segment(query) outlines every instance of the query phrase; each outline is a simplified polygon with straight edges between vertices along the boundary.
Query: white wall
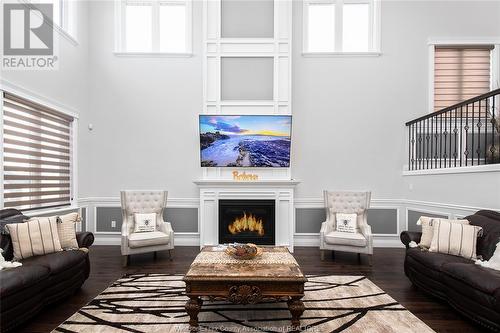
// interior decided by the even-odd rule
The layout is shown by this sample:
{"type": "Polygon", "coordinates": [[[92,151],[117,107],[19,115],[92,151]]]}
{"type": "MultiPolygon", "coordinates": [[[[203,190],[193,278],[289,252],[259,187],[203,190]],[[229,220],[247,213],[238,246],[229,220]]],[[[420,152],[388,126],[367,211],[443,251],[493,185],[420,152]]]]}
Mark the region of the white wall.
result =
{"type": "Polygon", "coordinates": [[[200,176],[197,129],[198,115],[202,109],[201,2],[196,1],[193,6],[194,33],[193,38],[193,56],[188,58],[128,58],[114,56],[114,38],[113,1],[91,1],[89,10],[90,18],[89,32],[91,40],[89,61],[90,69],[90,111],[92,116],[89,120],[94,126],[94,131],[81,134],[89,144],[81,149],[81,156],[90,160],[90,168],[83,173],[80,180],[80,197],[117,197],[121,189],[168,189],[171,197],[195,197],[197,192],[192,180],[200,176]]]}
{"type": "Polygon", "coordinates": [[[1,78],[11,83],[55,102],[66,106],[74,110],[78,113],[82,113],[86,111],[88,102],[88,65],[87,61],[88,53],[88,36],[87,32],[88,18],[88,4],[83,1],[76,1],[77,24],[77,36],[74,36],[78,43],[76,45],[56,31],[53,38],[59,38],[59,69],[55,70],[42,70],[38,71],[18,70],[9,70],[1,71],[1,78]]]}

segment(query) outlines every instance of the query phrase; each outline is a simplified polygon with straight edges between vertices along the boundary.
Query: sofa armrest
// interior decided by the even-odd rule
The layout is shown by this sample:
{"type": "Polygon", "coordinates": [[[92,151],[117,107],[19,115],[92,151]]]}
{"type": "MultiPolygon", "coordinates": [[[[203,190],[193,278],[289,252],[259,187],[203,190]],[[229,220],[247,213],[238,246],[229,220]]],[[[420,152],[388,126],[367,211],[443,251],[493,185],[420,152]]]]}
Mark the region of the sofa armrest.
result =
{"type": "Polygon", "coordinates": [[[402,242],[406,247],[407,248],[409,248],[409,243],[412,241],[416,242],[418,244],[420,241],[422,234],[421,232],[416,232],[404,231],[400,233],[400,238],[402,242]]]}
{"type": "Polygon", "coordinates": [[[94,241],[94,237],[93,233],[89,232],[78,232],[76,233],[76,237],[79,247],[82,248],[88,248],[92,245],[94,241]]]}

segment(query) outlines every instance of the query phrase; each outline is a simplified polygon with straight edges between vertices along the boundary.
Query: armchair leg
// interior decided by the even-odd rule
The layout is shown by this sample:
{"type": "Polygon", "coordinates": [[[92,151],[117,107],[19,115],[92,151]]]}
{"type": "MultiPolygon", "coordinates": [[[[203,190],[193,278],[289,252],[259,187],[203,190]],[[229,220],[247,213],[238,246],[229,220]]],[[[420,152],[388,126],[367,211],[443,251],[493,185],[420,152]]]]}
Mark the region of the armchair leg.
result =
{"type": "Polygon", "coordinates": [[[358,263],[362,262],[361,261],[361,255],[359,252],[357,255],[358,259],[358,263]]]}
{"type": "Polygon", "coordinates": [[[335,259],[335,253],[333,249],[331,252],[331,255],[332,259],[335,259]]]}
{"type": "Polygon", "coordinates": [[[368,256],[368,260],[369,266],[372,266],[372,256],[374,255],[370,254],[368,256]]]}
{"type": "Polygon", "coordinates": [[[321,261],[324,261],[325,259],[325,251],[324,250],[320,250],[321,256],[321,261]]]}
{"type": "Polygon", "coordinates": [[[157,257],[157,253],[158,252],[154,251],[154,258],[156,261],[157,257]]]}
{"type": "Polygon", "coordinates": [[[168,251],[169,255],[169,260],[172,261],[173,259],[172,250],[169,249],[168,251]]]}
{"type": "Polygon", "coordinates": [[[122,265],[123,267],[127,267],[127,266],[129,262],[129,256],[127,255],[123,255],[122,258],[122,265]]]}

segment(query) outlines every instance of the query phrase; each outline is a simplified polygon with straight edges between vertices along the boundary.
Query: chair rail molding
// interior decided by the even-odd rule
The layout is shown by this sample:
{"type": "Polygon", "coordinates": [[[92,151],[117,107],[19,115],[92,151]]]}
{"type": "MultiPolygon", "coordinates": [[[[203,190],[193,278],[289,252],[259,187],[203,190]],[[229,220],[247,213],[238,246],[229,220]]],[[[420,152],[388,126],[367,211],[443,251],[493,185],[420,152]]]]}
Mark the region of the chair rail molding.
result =
{"type": "MultiPolygon", "coordinates": [[[[371,200],[370,209],[392,209],[397,210],[398,228],[398,234],[374,234],[374,247],[400,247],[402,245],[399,239],[399,234],[403,229],[408,230],[408,211],[414,211],[425,214],[435,214],[447,216],[451,218],[463,218],[479,210],[500,210],[500,208],[470,206],[447,203],[415,200],[407,199],[387,198],[375,199],[371,200]]],[[[78,200],[78,205],[73,208],[86,208],[86,230],[95,232],[97,220],[96,222],[95,208],[100,207],[120,207],[120,197],[83,197],[78,200]]],[[[198,225],[198,232],[175,232],[175,242],[176,246],[200,246],[200,226],[198,225]]],[[[168,198],[167,203],[167,208],[194,208],[198,209],[198,221],[200,221],[200,198],[168,198]]],[[[324,209],[324,200],[322,197],[305,197],[293,199],[294,209],[324,209]]],[[[319,229],[317,233],[293,233],[294,246],[300,246],[319,247],[319,229]]],[[[98,232],[96,235],[96,244],[101,245],[120,245],[120,232],[98,232]]]]}

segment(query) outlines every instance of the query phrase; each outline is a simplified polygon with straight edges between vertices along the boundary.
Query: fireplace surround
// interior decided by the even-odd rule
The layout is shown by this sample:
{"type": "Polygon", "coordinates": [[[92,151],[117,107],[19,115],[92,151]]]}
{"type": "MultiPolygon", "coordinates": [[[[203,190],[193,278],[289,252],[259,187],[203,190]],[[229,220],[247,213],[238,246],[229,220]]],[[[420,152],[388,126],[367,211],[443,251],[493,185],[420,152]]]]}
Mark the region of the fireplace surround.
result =
{"type": "Polygon", "coordinates": [[[219,200],[219,219],[218,223],[219,235],[219,242],[224,244],[236,242],[241,243],[252,243],[260,245],[275,245],[275,200],[258,200],[235,199],[231,200],[219,200]]]}
{"type": "MultiPolygon", "coordinates": [[[[255,181],[235,181],[231,179],[202,179],[193,181],[199,187],[200,195],[199,225],[200,247],[217,245],[223,243],[219,238],[219,202],[225,200],[269,200],[274,202],[275,206],[275,218],[274,245],[279,246],[287,246],[293,253],[293,242],[295,226],[294,191],[296,185],[300,183],[300,180],[280,179],[276,180],[266,179],[255,181]]],[[[279,168],[268,171],[274,173],[282,171],[279,168]]],[[[228,173],[228,178],[232,176],[228,173]]]]}

